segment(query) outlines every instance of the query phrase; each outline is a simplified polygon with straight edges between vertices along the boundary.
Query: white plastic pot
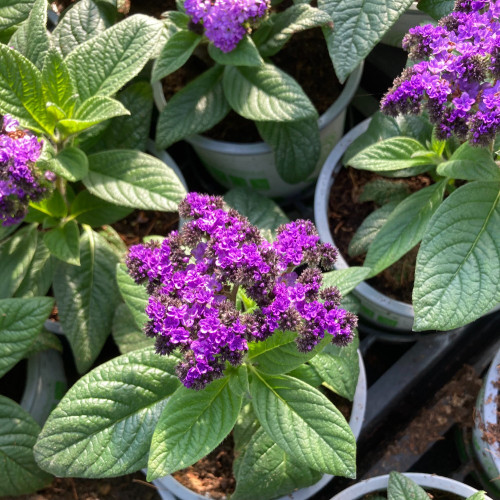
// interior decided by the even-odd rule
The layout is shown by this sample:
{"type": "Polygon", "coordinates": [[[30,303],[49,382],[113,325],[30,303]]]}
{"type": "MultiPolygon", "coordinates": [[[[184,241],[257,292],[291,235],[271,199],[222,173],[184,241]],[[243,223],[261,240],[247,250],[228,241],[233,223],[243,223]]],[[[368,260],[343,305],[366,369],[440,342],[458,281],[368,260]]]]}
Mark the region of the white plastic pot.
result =
{"type": "MultiPolygon", "coordinates": [[[[275,197],[282,196],[290,196],[299,192],[316,180],[322,165],[332,149],[342,136],[344,128],[346,109],[354,95],[360,80],[363,66],[361,63],[349,77],[339,97],[319,119],[321,146],[321,154],[316,168],[307,181],[296,184],[289,184],[282,180],[276,169],[272,150],[268,144],[264,142],[246,144],[221,141],[198,135],[191,136],[186,139],[193,147],[202,162],[214,178],[227,188],[242,186],[249,187],[267,196],[275,197]]],[[[160,111],[167,105],[160,81],[154,82],[153,87],[154,98],[157,107],[160,111]]]]}
{"type": "Polygon", "coordinates": [[[420,25],[434,22],[433,18],[421,11],[417,7],[417,2],[413,2],[410,6],[399,18],[383,37],[380,42],[395,47],[401,47],[401,43],[403,38],[408,32],[410,28],[420,25]]]}
{"type": "Polygon", "coordinates": [[[472,436],[472,442],[474,453],[487,477],[488,488],[491,488],[500,498],[500,442],[490,445],[483,437],[483,432],[479,427],[482,422],[485,425],[489,424],[496,425],[500,425],[499,417],[497,413],[497,401],[500,395],[500,389],[494,385],[500,383],[500,374],[498,370],[500,363],[500,349],[494,358],[483,382],[476,404],[475,421],[472,436]]]}
{"type": "MultiPolygon", "coordinates": [[[[451,493],[464,498],[467,498],[477,492],[478,490],[460,482],[444,477],[431,474],[417,473],[405,473],[404,475],[425,489],[433,489],[451,493]]],[[[385,491],[388,485],[389,475],[384,475],[364,480],[346,489],[334,496],[331,500],[357,500],[362,498],[366,495],[380,491],[385,491]]],[[[487,496],[486,500],[491,500],[487,496]]]]}
{"type": "MultiPolygon", "coordinates": [[[[359,363],[360,371],[357,385],[352,405],[352,409],[349,424],[356,440],[357,440],[360,434],[366,408],[367,394],[367,385],[366,372],[360,351],[358,351],[359,363]]],[[[153,481],[154,484],[163,500],[206,500],[209,498],[196,493],[179,483],[173,476],[170,475],[153,481]]],[[[279,498],[278,500],[306,500],[322,489],[334,476],[325,474],[320,481],[308,487],[301,489],[279,498]]]]}

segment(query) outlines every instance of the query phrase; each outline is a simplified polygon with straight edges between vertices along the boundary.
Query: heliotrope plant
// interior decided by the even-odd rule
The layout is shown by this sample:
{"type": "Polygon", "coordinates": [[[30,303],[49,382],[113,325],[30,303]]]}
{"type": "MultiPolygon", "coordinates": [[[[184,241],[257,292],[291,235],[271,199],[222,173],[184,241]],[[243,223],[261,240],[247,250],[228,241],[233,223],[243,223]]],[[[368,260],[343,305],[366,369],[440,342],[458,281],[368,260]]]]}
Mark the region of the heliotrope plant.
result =
{"type": "Polygon", "coordinates": [[[355,439],[343,416],[318,387],[324,385],[352,401],[359,372],[355,333],[356,317],[340,307],[340,291],[332,285],[338,282],[346,291],[354,287],[353,273],[319,272],[321,267],[331,268],[337,252],[330,246],[321,244],[312,222],[302,221],[288,222],[271,201],[253,198],[241,189],[228,195],[229,203],[250,209],[250,217],[265,227],[261,231],[235,209],[226,209],[221,198],[190,193],[180,206],[180,213],[188,219],[181,229],[161,241],[132,247],[126,262],[131,276],[122,275],[122,290],[127,290],[128,302],[141,313],[145,335],[156,339],[146,347],[121,356],[92,370],[73,386],[47,420],[35,448],[36,461],[44,469],[61,476],[107,477],[128,473],[147,466],[150,480],[189,466],[213,450],[232,431],[235,447],[234,473],[237,483],[232,499],[274,498],[318,481],[324,473],[353,477],[355,473],[355,439]],[[301,441],[307,435],[307,448],[301,441]],[[262,235],[273,236],[268,242],[262,235]]]}
{"type": "Polygon", "coordinates": [[[500,84],[498,66],[498,42],[500,1],[458,1],[453,11],[441,19],[438,24],[413,28],[405,38],[404,45],[417,62],[403,73],[382,101],[382,111],[390,116],[377,115],[366,133],[347,151],[344,163],[388,177],[404,177],[427,173],[434,181],[432,185],[410,195],[393,182],[377,181],[366,186],[364,200],[380,201],[381,208],[369,216],[359,229],[350,250],[355,254],[367,253],[364,265],[375,275],[396,261],[420,242],[416,265],[413,301],[415,313],[414,330],[448,330],[465,324],[488,312],[500,302],[500,170],[497,159],[497,132],[500,126],[500,84]],[[406,117],[391,118],[399,113],[408,113],[406,117]]]}
{"type": "MultiPolygon", "coordinates": [[[[299,84],[289,75],[274,65],[270,58],[278,53],[295,33],[320,26],[338,79],[343,83],[390,27],[411,3],[411,0],[397,1],[376,0],[370,4],[319,0],[317,7],[313,7],[307,2],[296,2],[278,12],[272,12],[270,0],[187,0],[178,4],[179,11],[164,12],[164,37],[166,41],[153,67],[152,82],[158,81],[182,67],[192,55],[199,57],[210,67],[172,97],[159,115],[156,139],[158,147],[164,148],[188,136],[209,130],[222,120],[231,109],[246,119],[254,121],[261,136],[273,149],[277,170],[284,181],[294,184],[307,179],[314,171],[320,155],[318,112],[299,84]],[[376,9],[377,17],[370,16],[376,9]]],[[[274,7],[281,2],[273,2],[274,7]]]]}

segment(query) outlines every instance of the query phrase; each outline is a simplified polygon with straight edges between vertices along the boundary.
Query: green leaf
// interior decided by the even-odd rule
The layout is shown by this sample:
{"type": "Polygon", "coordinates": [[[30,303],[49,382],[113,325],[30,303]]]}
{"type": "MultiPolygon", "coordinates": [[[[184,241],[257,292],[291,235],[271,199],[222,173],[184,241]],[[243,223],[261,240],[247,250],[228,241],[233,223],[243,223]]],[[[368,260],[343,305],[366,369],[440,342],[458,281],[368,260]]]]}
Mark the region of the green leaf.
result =
{"type": "Polygon", "coordinates": [[[437,20],[451,13],[453,10],[455,4],[455,0],[418,0],[418,9],[426,13],[432,17],[437,20]]]}
{"type": "Polygon", "coordinates": [[[91,0],[80,0],[69,9],[59,21],[52,34],[52,38],[53,42],[64,58],[76,48],[83,43],[104,31],[110,25],[100,8],[91,0]]]}
{"type": "Polygon", "coordinates": [[[216,66],[208,70],[188,84],[173,96],[161,112],[157,123],[156,142],[158,149],[166,148],[179,140],[191,135],[209,130],[226,116],[230,109],[229,105],[224,95],[222,83],[222,66],[216,66]]]}
{"type": "Polygon", "coordinates": [[[270,377],[255,373],[250,387],[254,410],[263,428],[274,441],[299,464],[326,473],[353,478],[356,472],[355,456],[356,452],[355,439],[349,426],[342,415],[324,395],[306,383],[289,376],[270,377]]]}
{"type": "Polygon", "coordinates": [[[486,500],[486,495],[485,491],[478,491],[466,499],[469,500],[486,500]]]}
{"type": "Polygon", "coordinates": [[[192,54],[195,49],[202,40],[202,36],[187,29],[178,31],[169,38],[163,47],[158,58],[156,60],[153,67],[151,79],[152,82],[158,81],[182,67],[192,54]]]}
{"type": "Polygon", "coordinates": [[[323,380],[318,373],[310,364],[304,364],[287,373],[290,376],[297,378],[302,381],[307,383],[312,386],[316,388],[323,384],[323,380]]]}
{"type": "Polygon", "coordinates": [[[134,319],[135,324],[137,328],[142,329],[148,320],[145,310],[149,300],[149,296],[144,286],[138,285],[128,273],[125,264],[118,264],[116,268],[116,279],[120,293],[134,319]]]}
{"type": "Polygon", "coordinates": [[[500,300],[500,229],[500,183],[475,181],[458,188],[442,203],[429,222],[427,231],[422,241],[417,259],[413,297],[415,316],[414,330],[418,331],[430,329],[447,330],[467,324],[492,309],[500,300]]]}
{"type": "Polygon", "coordinates": [[[149,347],[154,352],[154,339],[147,337],[142,330],[138,327],[132,314],[126,304],[120,304],[116,310],[114,317],[112,328],[112,332],[113,338],[119,349],[121,354],[125,354],[132,351],[149,346],[149,347]]]}
{"type": "Polygon", "coordinates": [[[369,171],[380,172],[400,170],[415,167],[428,165],[432,163],[427,157],[412,157],[416,153],[427,153],[428,151],[423,145],[414,139],[406,137],[394,137],[379,142],[368,147],[350,159],[349,164],[355,168],[369,171]]]}
{"type": "Polygon", "coordinates": [[[33,342],[30,346],[28,351],[24,357],[28,358],[40,352],[52,349],[62,353],[63,349],[62,343],[59,339],[56,334],[50,332],[44,328],[42,329],[33,342]]]}
{"type": "Polygon", "coordinates": [[[81,224],[87,224],[93,227],[98,227],[107,224],[111,224],[125,217],[131,213],[132,209],[128,207],[122,207],[103,200],[93,195],[86,190],[82,190],[78,194],[71,205],[70,211],[71,215],[81,224]]]}
{"type": "Polygon", "coordinates": [[[88,160],[86,155],[81,149],[71,146],[62,150],[54,159],[49,162],[49,168],[55,173],[70,181],[75,182],[84,178],[88,173],[88,160]]]}
{"type": "Polygon", "coordinates": [[[54,190],[49,198],[45,198],[38,202],[31,202],[30,205],[31,217],[36,219],[41,223],[48,216],[56,218],[64,218],[67,214],[67,207],[62,196],[58,190],[54,190]]]}
{"type": "Polygon", "coordinates": [[[265,40],[258,46],[260,54],[264,57],[269,57],[274,55],[279,52],[291,37],[296,33],[309,29],[332,23],[332,18],[323,10],[318,9],[306,4],[290,6],[282,12],[272,15],[269,21],[271,28],[265,40]]]}
{"type": "Polygon", "coordinates": [[[351,401],[353,401],[359,375],[359,363],[357,349],[359,342],[352,342],[344,347],[329,345],[309,362],[326,384],[330,390],[351,401]]]}
{"type": "Polygon", "coordinates": [[[376,210],[366,217],[362,224],[361,224],[349,243],[348,252],[351,257],[357,256],[366,253],[378,233],[387,221],[390,215],[398,204],[398,201],[387,203],[387,204],[376,210]]]}
{"type": "Polygon", "coordinates": [[[2,472],[3,480],[0,485],[0,495],[18,495],[32,493],[51,483],[52,477],[38,467],[34,459],[33,450],[40,428],[30,415],[15,402],[6,397],[0,395],[0,455],[2,459],[2,472]]]}
{"type": "Polygon", "coordinates": [[[423,488],[419,486],[413,481],[402,474],[395,471],[390,473],[387,490],[388,500],[428,500],[429,497],[423,488]]]}
{"type": "Polygon", "coordinates": [[[52,255],[53,255],[62,261],[76,266],[80,265],[80,242],[79,244],[80,235],[78,225],[73,219],[64,223],[44,233],[43,241],[52,255]]]}
{"type": "Polygon", "coordinates": [[[373,201],[378,205],[384,205],[390,202],[400,202],[410,194],[409,186],[404,182],[391,180],[380,178],[366,183],[359,197],[359,202],[373,201]]]}
{"type": "Polygon", "coordinates": [[[241,406],[242,398],[229,390],[228,378],[211,382],[203,391],[198,391],[181,386],[168,401],[158,423],[152,438],[147,477],[149,481],[193,464],[211,451],[229,434],[235,423],[241,406]]]}
{"type": "Polygon", "coordinates": [[[94,154],[89,156],[89,174],[83,181],[88,190],[94,195],[104,200],[118,205],[149,210],[176,211],[178,203],[185,197],[186,192],[184,186],[173,170],[160,160],[156,158],[137,151],[119,150],[112,150],[94,154]]]}
{"type": "Polygon", "coordinates": [[[249,384],[248,371],[245,364],[235,367],[227,367],[226,372],[229,378],[230,391],[248,398],[249,392],[249,384]]]}
{"type": "Polygon", "coordinates": [[[45,57],[50,47],[50,42],[47,30],[47,0],[36,0],[30,13],[27,20],[20,26],[9,42],[9,45],[25,56],[29,60],[40,70],[42,69],[45,57]]]}
{"type": "Polygon", "coordinates": [[[489,180],[496,181],[500,181],[500,168],[495,162],[490,151],[486,148],[473,147],[467,142],[459,147],[452,155],[449,160],[437,166],[437,174],[444,176],[457,179],[485,181],[489,180]]]}
{"type": "Polygon", "coordinates": [[[369,248],[364,262],[364,266],[371,268],[370,276],[374,276],[398,260],[420,242],[425,233],[431,218],[441,203],[446,185],[446,181],[442,181],[422,189],[412,194],[397,205],[388,217],[386,222],[378,232],[369,248]]]}
{"type": "Polygon", "coordinates": [[[66,118],[59,121],[57,125],[66,135],[76,134],[90,127],[108,119],[124,115],[129,115],[129,112],[118,100],[102,96],[94,96],[86,100],[76,111],[74,118],[66,118]]]}
{"type": "MultiPolygon", "coordinates": [[[[4,240],[15,231],[17,230],[20,225],[20,223],[12,225],[8,226],[6,226],[0,225],[0,242],[4,240]]],[[[24,221],[26,221],[27,222],[25,217],[24,221]]]]}
{"type": "Polygon", "coordinates": [[[240,41],[234,49],[229,52],[224,52],[210,43],[208,46],[208,53],[216,63],[224,65],[245,66],[259,66],[264,63],[260,53],[252,39],[246,34],[240,41]]]}
{"type": "Polygon", "coordinates": [[[63,477],[111,477],[131,473],[146,466],[150,442],[155,426],[168,398],[180,384],[174,370],[177,358],[156,355],[153,349],[149,347],[114,358],[84,376],[69,390],[56,408],[50,415],[34,448],[36,461],[46,470],[63,477]]]}
{"type": "Polygon", "coordinates": [[[259,67],[242,67],[226,66],[224,71],[223,82],[225,96],[233,109],[242,116],[248,119],[258,121],[266,121],[283,122],[300,120],[310,118],[318,119],[317,111],[298,83],[290,76],[271,64],[267,63],[259,67]]]}
{"type": "Polygon", "coordinates": [[[21,23],[28,18],[30,12],[34,4],[34,0],[3,0],[0,6],[0,31],[4,31],[21,23]]]}
{"type": "Polygon", "coordinates": [[[281,178],[287,183],[294,184],[304,181],[314,172],[319,159],[321,148],[318,120],[314,117],[290,122],[256,122],[259,133],[264,140],[271,145],[273,149],[276,167],[281,178]]]}
{"type": "Polygon", "coordinates": [[[140,72],[142,68],[148,60],[156,44],[159,34],[157,21],[142,15],[134,15],[127,18],[101,33],[79,45],[67,56],[66,61],[81,98],[84,101],[96,95],[109,96],[115,93],[125,84],[140,72]]]}
{"type": "Polygon", "coordinates": [[[0,267],[0,299],[12,297],[20,285],[27,274],[37,246],[37,234],[36,225],[30,225],[15,232],[13,236],[3,242],[0,246],[0,262],[2,263],[0,267]]]}
{"type": "Polygon", "coordinates": [[[53,299],[48,297],[38,297],[34,298],[18,298],[4,299],[0,300],[0,378],[8,371],[19,361],[23,358],[36,338],[53,307],[53,299]]]}
{"type": "Polygon", "coordinates": [[[261,426],[255,433],[249,443],[238,458],[239,463],[238,472],[236,476],[236,489],[231,498],[235,500],[253,500],[257,498],[264,500],[270,500],[315,483],[322,477],[321,473],[295,463],[292,458],[279,447],[266,433],[261,426]]]}
{"type": "Polygon", "coordinates": [[[42,71],[42,88],[45,102],[55,104],[63,113],[64,117],[70,116],[73,112],[75,91],[67,66],[60,55],[54,48],[47,52],[42,71]]]}
{"type": "Polygon", "coordinates": [[[4,114],[10,114],[17,118],[22,126],[30,129],[38,133],[52,133],[53,127],[47,114],[41,83],[42,77],[40,72],[30,61],[14,50],[0,43],[0,111],[4,114]]]}
{"type": "Polygon", "coordinates": [[[290,222],[286,215],[276,203],[268,198],[261,195],[252,190],[243,188],[233,188],[224,195],[225,202],[232,208],[236,210],[242,215],[248,218],[251,223],[259,228],[263,236],[269,241],[274,241],[276,230],[280,225],[290,222]]]}
{"type": "Polygon", "coordinates": [[[330,287],[334,286],[337,287],[342,295],[346,295],[365,279],[370,273],[370,269],[366,267],[353,266],[346,269],[340,269],[328,272],[323,274],[323,282],[322,287],[330,287]]]}
{"type": "MultiPolygon", "coordinates": [[[[243,452],[255,433],[260,427],[260,425],[253,410],[251,403],[248,402],[243,405],[238,415],[233,431],[234,447],[235,455],[239,455],[243,452]]],[[[233,463],[233,470],[236,475],[237,467],[235,463],[233,463]]]]}
{"type": "Polygon", "coordinates": [[[27,297],[42,296],[46,295],[49,290],[52,283],[56,265],[56,261],[52,257],[42,238],[38,238],[36,244],[36,249],[27,271],[22,281],[14,294],[15,297],[27,297]]]}
{"type": "Polygon", "coordinates": [[[127,246],[123,240],[120,235],[113,227],[108,225],[105,225],[100,228],[99,233],[106,241],[117,256],[120,260],[124,260],[128,252],[127,246]]]}
{"type": "Polygon", "coordinates": [[[53,289],[58,307],[60,320],[73,352],[77,368],[80,373],[85,372],[91,365],[99,353],[110,331],[115,309],[119,301],[119,295],[115,281],[115,269],[117,258],[114,252],[100,235],[87,228],[80,239],[80,268],[63,262],[54,278],[53,289]]]}
{"type": "Polygon", "coordinates": [[[336,73],[342,84],[348,76],[369,53],[376,44],[410,5],[413,0],[373,0],[369,1],[361,0],[318,0],[318,7],[328,13],[334,22],[334,28],[323,28],[329,52],[335,68],[336,73]]]}

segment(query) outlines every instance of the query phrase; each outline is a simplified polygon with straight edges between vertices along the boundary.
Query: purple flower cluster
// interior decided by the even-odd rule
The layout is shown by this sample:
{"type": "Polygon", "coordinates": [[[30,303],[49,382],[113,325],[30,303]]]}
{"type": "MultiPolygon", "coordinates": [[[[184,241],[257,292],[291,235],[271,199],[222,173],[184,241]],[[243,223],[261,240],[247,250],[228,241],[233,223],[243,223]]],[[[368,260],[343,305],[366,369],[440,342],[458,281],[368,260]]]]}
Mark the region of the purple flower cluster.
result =
{"type": "Polygon", "coordinates": [[[319,267],[331,268],[336,258],[336,250],[328,244],[321,244],[314,225],[309,221],[301,220],[279,227],[274,243],[266,241],[255,226],[233,209],[223,210],[223,198],[189,193],[179,207],[180,216],[190,219],[179,232],[172,232],[161,244],[156,242],[131,247],[127,260],[128,271],[137,283],[146,283],[150,298],[146,310],[149,320],[145,327],[145,334],[156,339],[156,351],[161,354],[169,354],[177,349],[184,358],[177,367],[178,376],[185,386],[200,389],[212,380],[222,377],[226,361],[235,366],[241,364],[249,342],[265,340],[276,331],[292,330],[297,332],[296,343],[300,351],[307,352],[320,342],[327,331],[334,343],[344,345],[352,340],[357,317],[339,308],[340,294],[335,287],[321,289],[322,277],[319,267]],[[308,265],[300,274],[295,269],[308,265]]]}
{"type": "Polygon", "coordinates": [[[0,223],[5,226],[15,224],[21,221],[26,214],[29,201],[38,201],[47,195],[50,190],[50,185],[54,178],[54,174],[48,171],[43,173],[39,172],[35,165],[40,155],[41,149],[41,144],[36,137],[29,132],[18,128],[19,123],[9,115],[4,115],[0,137],[0,223]]]}
{"type": "Polygon", "coordinates": [[[437,26],[428,25],[412,28],[403,40],[403,46],[409,53],[409,57],[419,62],[406,69],[383,99],[381,105],[381,110],[392,116],[402,113],[417,113],[426,108],[432,123],[436,124],[438,137],[444,139],[454,134],[461,140],[468,140],[475,145],[487,145],[493,140],[500,126],[500,0],[458,0],[452,13],[440,20],[437,26]]]}
{"type": "Polygon", "coordinates": [[[194,24],[202,23],[205,31],[207,38],[213,42],[215,46],[225,52],[231,52],[247,32],[249,27],[249,23],[263,16],[267,11],[270,5],[269,0],[186,0],[184,4],[187,14],[191,16],[194,24]]]}

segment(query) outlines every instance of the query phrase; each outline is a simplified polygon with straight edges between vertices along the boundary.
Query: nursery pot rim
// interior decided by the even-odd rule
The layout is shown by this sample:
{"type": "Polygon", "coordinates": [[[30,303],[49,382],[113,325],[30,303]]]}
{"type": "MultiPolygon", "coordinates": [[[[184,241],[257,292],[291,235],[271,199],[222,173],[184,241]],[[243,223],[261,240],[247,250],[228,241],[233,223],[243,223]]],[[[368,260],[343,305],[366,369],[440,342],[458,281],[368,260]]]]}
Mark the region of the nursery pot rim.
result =
{"type": "MultiPolygon", "coordinates": [[[[261,141],[249,144],[218,140],[207,137],[200,134],[195,134],[183,139],[190,144],[198,146],[210,151],[215,151],[235,155],[245,155],[268,154],[272,152],[272,148],[265,142],[261,141]]],[[[318,122],[320,131],[336,118],[347,106],[354,95],[359,84],[361,78],[364,62],[361,62],[352,72],[349,76],[340,94],[333,104],[319,117],[318,122]]],[[[155,103],[160,113],[167,104],[160,81],[156,81],[152,84],[155,103]]]]}
{"type": "MultiPolygon", "coordinates": [[[[462,496],[466,498],[479,491],[474,488],[458,481],[445,477],[437,475],[424,473],[402,473],[407,477],[415,482],[420,486],[426,488],[430,488],[448,492],[462,496]]],[[[367,494],[386,489],[389,478],[389,474],[387,474],[366,479],[342,491],[329,500],[356,500],[361,498],[367,494]]],[[[486,500],[492,500],[488,497],[485,497],[486,500]]]]}
{"type": "MultiPolygon", "coordinates": [[[[360,371],[354,397],[352,403],[352,410],[349,422],[352,431],[356,441],[360,434],[366,408],[367,398],[367,383],[366,372],[361,352],[358,348],[358,358],[360,371]]],[[[168,475],[153,481],[158,490],[158,493],[162,496],[162,500],[174,500],[178,498],[182,500],[192,500],[209,499],[209,498],[194,492],[177,481],[172,475],[168,475]]],[[[329,474],[324,474],[320,480],[312,485],[280,497],[275,500],[306,500],[322,489],[334,476],[329,474]]]]}

